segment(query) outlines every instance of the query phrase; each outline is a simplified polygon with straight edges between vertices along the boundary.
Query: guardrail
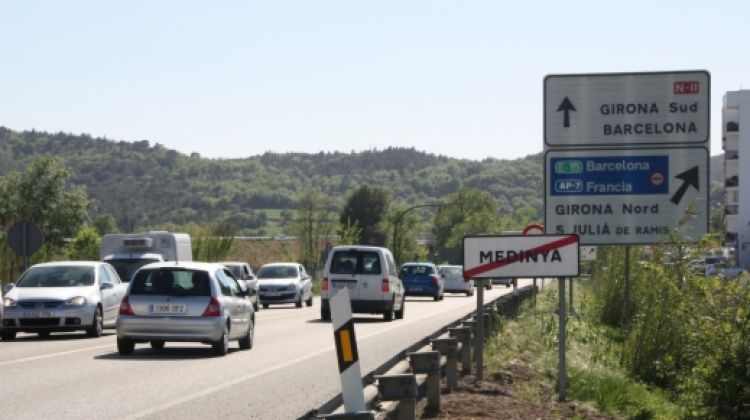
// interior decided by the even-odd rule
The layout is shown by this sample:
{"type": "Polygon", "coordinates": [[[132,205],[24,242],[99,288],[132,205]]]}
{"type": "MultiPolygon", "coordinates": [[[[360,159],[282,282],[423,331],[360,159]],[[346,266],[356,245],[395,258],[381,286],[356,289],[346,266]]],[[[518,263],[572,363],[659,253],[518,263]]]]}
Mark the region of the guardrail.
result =
{"type": "MultiPolygon", "coordinates": [[[[440,410],[440,401],[441,389],[448,393],[457,388],[459,363],[462,375],[471,374],[473,358],[471,346],[476,334],[476,311],[443,327],[418,341],[363,377],[365,406],[372,412],[351,414],[344,412],[342,396],[339,394],[318,408],[311,411],[298,419],[375,419],[375,411],[388,413],[395,412],[399,419],[407,420],[416,418],[416,402],[423,397],[427,397],[427,409],[435,412],[440,410]],[[441,380],[445,375],[445,386],[441,387],[441,380]]],[[[500,316],[513,317],[517,315],[523,301],[536,295],[538,289],[535,285],[517,289],[515,293],[503,295],[485,304],[484,323],[484,333],[485,341],[497,328],[500,316]]]]}

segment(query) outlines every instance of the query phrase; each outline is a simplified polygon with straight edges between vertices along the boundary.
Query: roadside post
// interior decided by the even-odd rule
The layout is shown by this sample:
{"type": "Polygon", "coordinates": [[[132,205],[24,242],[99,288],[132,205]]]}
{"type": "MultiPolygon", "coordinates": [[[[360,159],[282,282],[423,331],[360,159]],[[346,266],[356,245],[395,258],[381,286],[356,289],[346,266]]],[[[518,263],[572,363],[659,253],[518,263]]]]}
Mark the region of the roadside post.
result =
{"type": "Polygon", "coordinates": [[[346,413],[357,413],[365,411],[364,395],[361,377],[361,370],[359,361],[350,301],[348,288],[344,288],[330,299],[330,305],[335,344],[344,404],[346,413]]]}
{"type": "MultiPolygon", "coordinates": [[[[579,276],[579,237],[573,233],[565,235],[487,235],[467,236],[463,238],[463,256],[464,276],[483,279],[495,277],[520,277],[524,276],[551,277],[559,277],[560,323],[558,346],[559,358],[559,370],[560,397],[564,400],[566,383],[565,348],[565,319],[564,302],[565,276],[579,276]]],[[[477,335],[482,334],[482,326],[478,324],[484,319],[479,313],[481,307],[477,307],[477,335]]],[[[477,379],[482,368],[481,352],[477,352],[480,357],[477,361],[477,379]]],[[[482,342],[477,342],[477,347],[481,346],[482,342]]]]}
{"type": "MultiPolygon", "coordinates": [[[[540,224],[534,224],[530,224],[525,227],[522,232],[523,235],[527,235],[544,234],[544,226],[540,224]]],[[[537,285],[537,277],[534,277],[533,280],[534,293],[533,302],[534,308],[536,305],[536,301],[538,292],[537,285]]],[[[542,288],[544,284],[544,279],[542,277],[542,288]]]]}

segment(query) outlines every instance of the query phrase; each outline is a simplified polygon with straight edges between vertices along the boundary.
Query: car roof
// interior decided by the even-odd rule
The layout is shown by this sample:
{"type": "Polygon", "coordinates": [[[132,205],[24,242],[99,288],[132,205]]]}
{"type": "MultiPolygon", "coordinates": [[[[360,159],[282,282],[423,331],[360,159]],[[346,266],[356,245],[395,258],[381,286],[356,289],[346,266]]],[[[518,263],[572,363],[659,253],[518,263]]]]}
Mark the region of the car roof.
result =
{"type": "Polygon", "coordinates": [[[234,265],[240,266],[243,265],[249,265],[249,264],[245,262],[235,261],[223,261],[217,263],[225,266],[234,265]]]}
{"type": "Polygon", "coordinates": [[[86,266],[95,267],[104,263],[100,261],[56,261],[52,262],[48,262],[35,264],[29,268],[38,267],[45,267],[68,266],[86,266]]]}
{"type": "Polygon", "coordinates": [[[350,250],[369,251],[380,251],[389,252],[388,248],[374,246],[364,245],[339,245],[332,248],[332,251],[350,250]]]}
{"type": "Polygon", "coordinates": [[[433,263],[429,262],[407,262],[402,264],[402,268],[404,266],[418,266],[422,265],[431,266],[437,266],[433,263]]]}
{"type": "Polygon", "coordinates": [[[436,266],[439,268],[459,268],[463,269],[463,266],[461,265],[443,264],[439,265],[436,266]]]}
{"type": "Polygon", "coordinates": [[[272,262],[274,263],[270,263],[264,264],[260,267],[277,266],[296,266],[300,265],[300,263],[294,262],[272,262]]]}
{"type": "Polygon", "coordinates": [[[140,269],[174,268],[181,268],[195,270],[199,270],[212,271],[225,268],[223,264],[217,263],[199,262],[189,261],[185,261],[177,262],[172,261],[168,262],[156,262],[145,265],[140,269]]]}

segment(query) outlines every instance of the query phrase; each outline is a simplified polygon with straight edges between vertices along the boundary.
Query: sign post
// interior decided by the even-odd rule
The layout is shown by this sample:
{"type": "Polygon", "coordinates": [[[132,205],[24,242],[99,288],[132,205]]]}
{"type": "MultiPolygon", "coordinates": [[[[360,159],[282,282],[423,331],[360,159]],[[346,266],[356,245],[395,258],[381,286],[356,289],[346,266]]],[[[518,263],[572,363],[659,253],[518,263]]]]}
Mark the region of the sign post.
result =
{"type": "Polygon", "coordinates": [[[26,220],[22,220],[14,224],[10,229],[7,234],[9,246],[15,253],[23,258],[24,270],[28,269],[29,265],[29,256],[36,252],[42,245],[44,241],[44,234],[36,225],[31,222],[26,220]]]}
{"type": "MultiPolygon", "coordinates": [[[[564,398],[565,386],[565,333],[564,286],[565,276],[579,276],[579,239],[576,234],[571,235],[506,235],[468,236],[463,238],[463,255],[464,277],[468,278],[517,277],[527,276],[536,277],[559,277],[560,296],[561,300],[559,342],[559,355],[562,362],[559,380],[562,398],[564,398]]],[[[479,314],[482,306],[478,307],[477,335],[482,334],[481,324],[483,316],[479,314]]],[[[481,353],[477,353],[479,362],[481,362],[481,353]]],[[[481,369],[482,364],[478,363],[477,370],[481,369]]]]}

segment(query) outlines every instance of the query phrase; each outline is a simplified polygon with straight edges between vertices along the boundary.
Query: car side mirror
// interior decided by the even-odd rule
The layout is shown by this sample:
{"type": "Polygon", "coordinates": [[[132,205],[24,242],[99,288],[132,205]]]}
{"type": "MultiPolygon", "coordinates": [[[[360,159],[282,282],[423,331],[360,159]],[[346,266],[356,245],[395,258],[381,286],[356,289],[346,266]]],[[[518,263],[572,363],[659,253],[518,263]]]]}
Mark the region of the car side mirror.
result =
{"type": "Polygon", "coordinates": [[[100,290],[106,290],[114,288],[114,285],[110,283],[102,283],[100,287],[100,290]]]}
{"type": "Polygon", "coordinates": [[[3,287],[3,291],[6,293],[8,292],[15,287],[14,283],[10,282],[3,287]]]}
{"type": "Polygon", "coordinates": [[[246,280],[254,280],[255,278],[255,276],[253,275],[248,275],[246,278],[246,280]]]}

